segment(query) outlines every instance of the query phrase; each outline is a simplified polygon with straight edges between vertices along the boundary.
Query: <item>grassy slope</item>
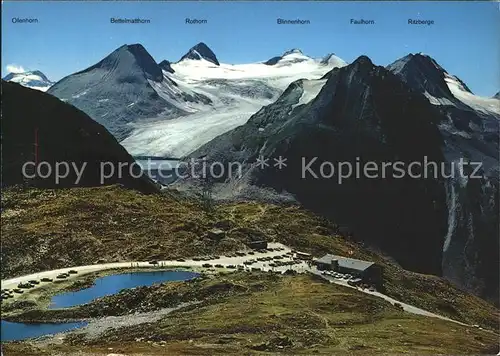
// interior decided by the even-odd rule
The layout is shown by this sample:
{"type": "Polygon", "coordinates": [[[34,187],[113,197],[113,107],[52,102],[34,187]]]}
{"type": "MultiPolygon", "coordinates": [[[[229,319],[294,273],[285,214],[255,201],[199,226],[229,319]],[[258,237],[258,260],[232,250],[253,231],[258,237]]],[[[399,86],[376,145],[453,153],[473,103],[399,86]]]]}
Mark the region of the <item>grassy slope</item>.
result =
{"type": "MultiPolygon", "coordinates": [[[[179,310],[155,323],[138,325],[109,331],[100,339],[89,341],[77,336],[69,336],[65,343],[43,348],[47,354],[61,353],[67,355],[79,352],[97,355],[112,352],[125,354],[170,355],[258,354],[265,352],[288,354],[357,354],[364,355],[411,354],[482,354],[496,352],[498,335],[472,328],[464,327],[440,320],[405,313],[380,299],[306,275],[294,276],[279,276],[268,273],[235,273],[183,283],[171,283],[125,291],[115,296],[104,298],[86,307],[101,311],[104,304],[117,308],[118,314],[122,314],[121,305],[127,305],[128,312],[152,310],[156,307],[165,307],[180,301],[199,300],[201,304],[179,310]]],[[[9,355],[29,355],[41,351],[28,343],[5,345],[9,355]]]]}
{"type": "Polygon", "coordinates": [[[265,205],[254,203],[242,203],[220,206],[212,212],[206,212],[198,202],[185,200],[170,193],[162,195],[142,195],[136,192],[112,186],[96,188],[80,188],[68,190],[37,190],[23,191],[10,189],[3,192],[2,201],[2,278],[43,270],[95,263],[99,260],[105,261],[163,259],[191,256],[235,250],[245,247],[243,241],[251,235],[261,236],[319,255],[327,252],[345,255],[352,251],[354,256],[375,261],[383,267],[386,293],[398,299],[470,324],[475,324],[498,330],[498,309],[478,298],[454,288],[449,282],[437,277],[417,274],[403,270],[386,258],[336,235],[334,226],[329,222],[315,216],[300,208],[265,205]],[[206,238],[206,232],[222,221],[226,231],[226,237],[218,243],[206,238]]]}

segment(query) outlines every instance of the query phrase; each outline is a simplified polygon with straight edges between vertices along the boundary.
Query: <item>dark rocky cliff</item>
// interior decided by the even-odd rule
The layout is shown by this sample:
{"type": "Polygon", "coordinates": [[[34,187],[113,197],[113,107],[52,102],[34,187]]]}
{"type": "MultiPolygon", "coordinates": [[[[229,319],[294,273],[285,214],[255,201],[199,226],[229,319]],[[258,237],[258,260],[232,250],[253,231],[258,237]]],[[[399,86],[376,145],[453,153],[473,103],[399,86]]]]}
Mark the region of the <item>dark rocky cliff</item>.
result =
{"type": "MultiPolygon", "coordinates": [[[[135,178],[131,175],[139,175],[140,168],[135,166],[131,173],[129,169],[134,160],[108,131],[81,111],[49,94],[26,88],[14,83],[2,81],[2,185],[6,186],[19,184],[55,188],[89,186],[101,186],[101,162],[108,162],[116,167],[115,175],[103,181],[105,185],[118,184],[145,192],[157,192],[156,186],[147,177],[135,178]],[[69,169],[69,175],[56,184],[54,174],[45,179],[40,178],[26,179],[22,173],[22,167],[27,161],[34,162],[46,162],[54,169],[57,162],[65,162],[76,165],[79,169],[86,163],[80,183],[75,184],[77,177],[73,169],[69,169]],[[122,176],[117,175],[119,163],[126,165],[122,176]]],[[[28,168],[28,173],[33,176],[35,172],[28,168]]]]}

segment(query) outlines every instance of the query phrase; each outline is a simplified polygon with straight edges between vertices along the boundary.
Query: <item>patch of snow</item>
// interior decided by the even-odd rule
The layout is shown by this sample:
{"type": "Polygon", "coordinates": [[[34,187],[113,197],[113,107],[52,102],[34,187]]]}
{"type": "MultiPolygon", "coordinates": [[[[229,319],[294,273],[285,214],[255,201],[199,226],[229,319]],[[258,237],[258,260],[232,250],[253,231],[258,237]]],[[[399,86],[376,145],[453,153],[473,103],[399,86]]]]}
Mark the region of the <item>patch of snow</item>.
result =
{"type": "Polygon", "coordinates": [[[45,92],[52,86],[26,86],[32,89],[37,90],[44,92],[45,92]]]}
{"type": "Polygon", "coordinates": [[[302,84],[303,86],[303,92],[298,102],[292,106],[292,109],[298,106],[306,104],[313,100],[319,93],[323,87],[327,80],[325,79],[320,79],[318,80],[304,80],[302,84]]]}
{"type": "Polygon", "coordinates": [[[347,62],[338,57],[333,54],[330,54],[325,57],[321,59],[316,60],[319,61],[321,64],[333,67],[333,68],[338,67],[342,67],[347,65],[347,62]]]}
{"type": "Polygon", "coordinates": [[[440,98],[435,97],[430,94],[426,91],[424,94],[431,104],[436,105],[448,105],[453,106],[454,104],[448,99],[444,97],[440,98]]]}
{"type": "Polygon", "coordinates": [[[493,98],[488,98],[482,97],[472,94],[466,90],[457,78],[451,75],[445,74],[445,80],[448,87],[454,96],[461,101],[475,110],[485,113],[490,114],[500,115],[500,100],[493,98]]]}
{"type": "Polygon", "coordinates": [[[87,91],[84,91],[82,92],[72,96],[73,99],[76,99],[87,94],[87,91]]]}

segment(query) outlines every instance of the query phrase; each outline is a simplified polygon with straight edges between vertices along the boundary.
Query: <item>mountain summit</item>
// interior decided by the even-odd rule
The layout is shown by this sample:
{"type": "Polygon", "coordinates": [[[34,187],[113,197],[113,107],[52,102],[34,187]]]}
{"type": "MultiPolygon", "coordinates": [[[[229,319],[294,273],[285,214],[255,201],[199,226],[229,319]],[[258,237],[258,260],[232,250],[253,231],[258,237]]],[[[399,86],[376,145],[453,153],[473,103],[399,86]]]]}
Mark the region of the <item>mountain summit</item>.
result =
{"type": "Polygon", "coordinates": [[[347,63],[345,61],[338,57],[333,53],[329,53],[329,54],[322,58],[321,57],[320,63],[323,65],[327,66],[342,67],[347,65],[347,63]]]}
{"type": "Polygon", "coordinates": [[[300,49],[294,48],[284,52],[281,56],[277,56],[270,59],[265,62],[264,63],[264,64],[269,65],[275,65],[280,64],[287,65],[295,63],[303,62],[311,59],[311,58],[303,54],[303,53],[300,49]]]}
{"type": "Polygon", "coordinates": [[[185,59],[198,60],[204,59],[218,66],[220,65],[219,61],[213,51],[204,43],[200,42],[189,50],[180,60],[181,61],[185,59]]]}
{"type": "MultiPolygon", "coordinates": [[[[413,54],[411,53],[389,65],[387,69],[399,76],[413,88],[437,98],[447,97],[451,97],[452,93],[446,83],[446,78],[450,76],[445,69],[438,64],[432,57],[421,53],[413,54]]],[[[470,89],[458,78],[452,77],[461,84],[463,90],[467,92],[471,93],[470,89]]]]}
{"type": "Polygon", "coordinates": [[[163,75],[161,69],[153,58],[141,44],[133,44],[129,45],[124,45],[120,47],[96,64],[77,74],[82,74],[97,69],[110,70],[118,73],[123,76],[130,76],[143,74],[143,76],[156,82],[161,82],[163,79],[163,75]]]}

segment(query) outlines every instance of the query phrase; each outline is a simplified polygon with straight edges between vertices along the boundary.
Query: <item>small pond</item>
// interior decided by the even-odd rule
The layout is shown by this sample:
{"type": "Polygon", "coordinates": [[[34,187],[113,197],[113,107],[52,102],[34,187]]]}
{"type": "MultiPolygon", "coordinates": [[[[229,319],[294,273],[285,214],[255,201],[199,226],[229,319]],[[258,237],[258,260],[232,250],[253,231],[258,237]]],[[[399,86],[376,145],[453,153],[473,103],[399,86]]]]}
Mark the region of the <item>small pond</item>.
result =
{"type": "Polygon", "coordinates": [[[81,327],[86,326],[87,322],[59,323],[51,323],[29,324],[10,322],[2,320],[1,323],[1,342],[8,341],[21,340],[43,336],[67,331],[81,327]]]}
{"type": "Polygon", "coordinates": [[[57,295],[52,298],[49,308],[66,308],[88,303],[95,299],[106,296],[115,294],[124,289],[128,289],[143,286],[149,286],[158,283],[169,281],[182,281],[196,278],[200,274],[187,271],[156,271],[152,272],[138,272],[117,274],[98,278],[95,282],[94,286],[74,292],[68,292],[57,295]]]}

